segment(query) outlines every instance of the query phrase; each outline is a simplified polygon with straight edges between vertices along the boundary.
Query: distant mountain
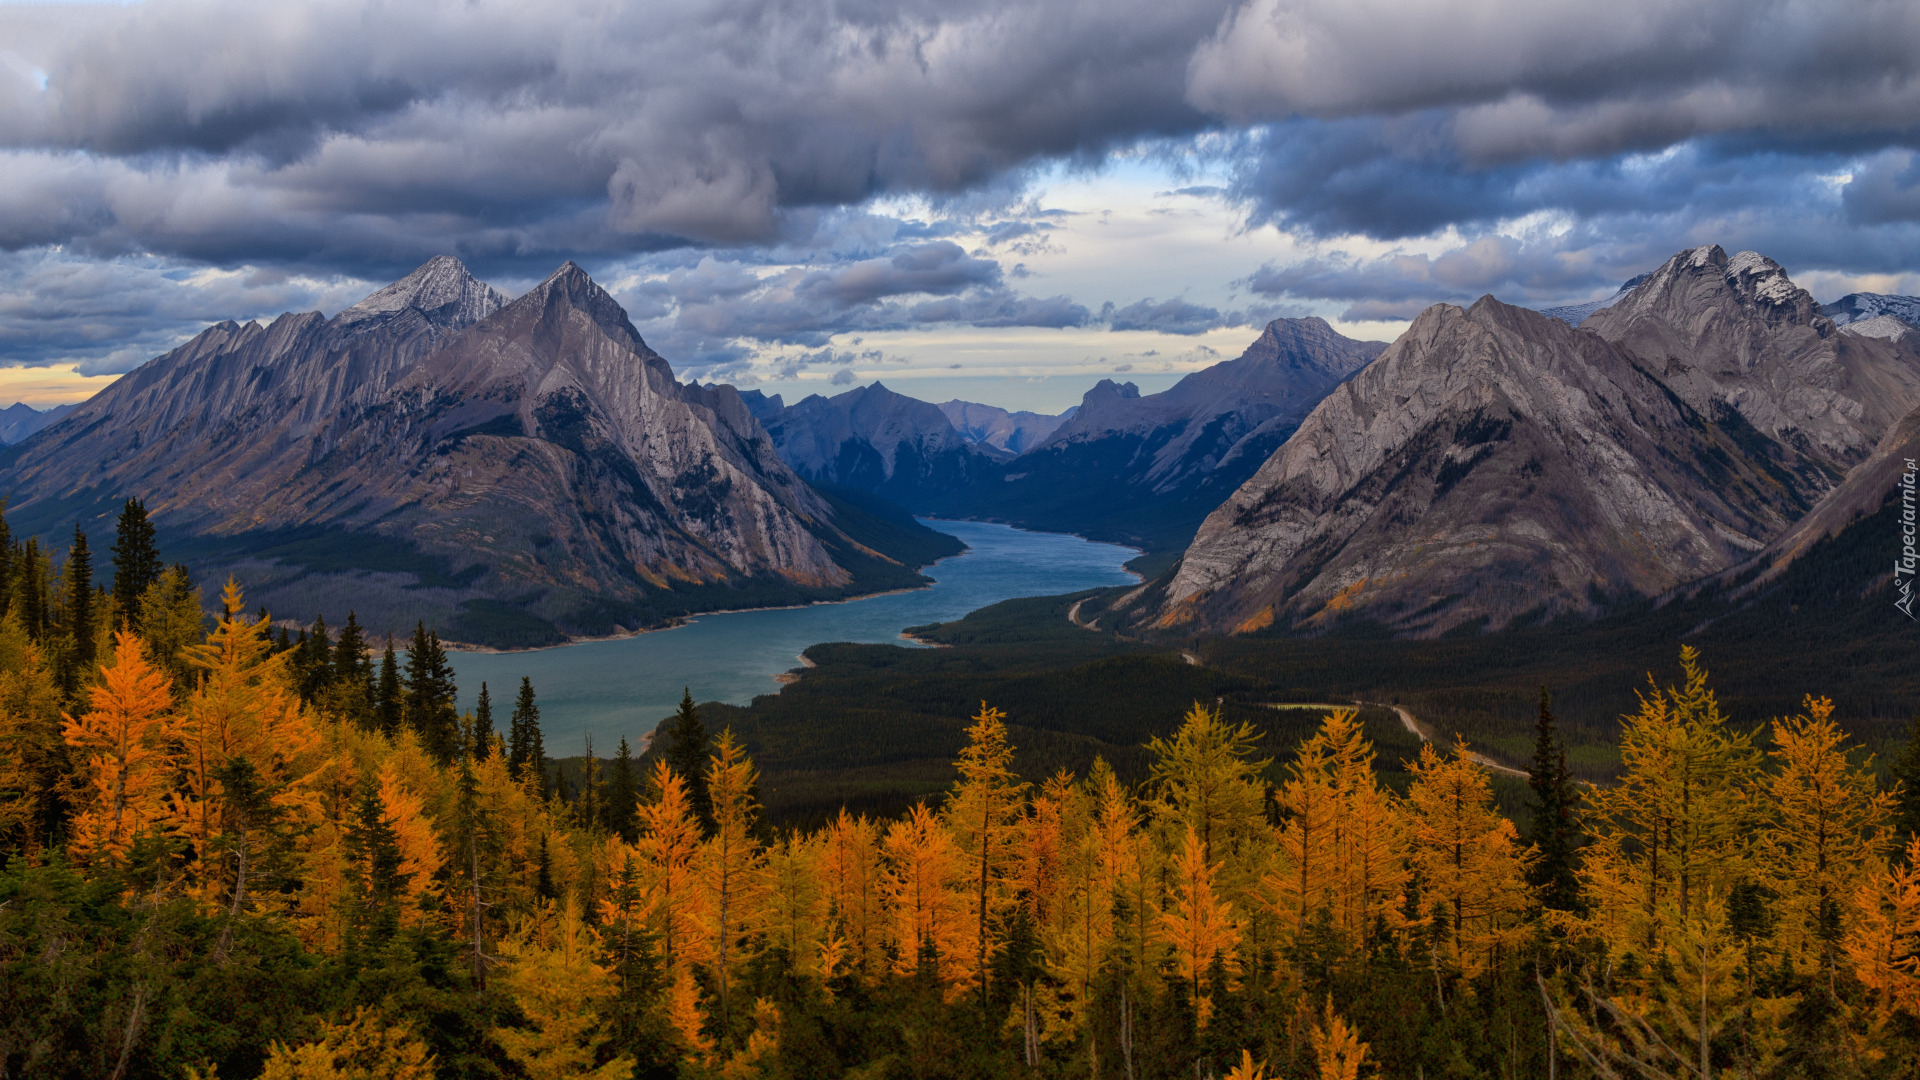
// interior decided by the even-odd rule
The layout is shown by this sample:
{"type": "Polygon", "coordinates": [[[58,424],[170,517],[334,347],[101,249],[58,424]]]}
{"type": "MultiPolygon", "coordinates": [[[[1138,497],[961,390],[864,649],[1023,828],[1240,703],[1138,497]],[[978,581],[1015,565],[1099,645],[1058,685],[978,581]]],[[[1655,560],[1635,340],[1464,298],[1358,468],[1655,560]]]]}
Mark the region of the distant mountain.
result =
{"type": "Polygon", "coordinates": [[[1897,342],[1906,336],[1918,332],[1915,326],[1890,314],[1883,314],[1845,324],[1842,328],[1843,332],[1859,336],[1882,339],[1897,342]]]}
{"type": "Polygon", "coordinates": [[[828,398],[814,394],[792,405],[778,408],[779,395],[752,404],[781,458],[809,482],[876,493],[916,511],[926,511],[992,473],[996,462],[1006,455],[972,444],[955,429],[939,406],[891,391],[878,382],[828,398]]]}
{"type": "Polygon", "coordinates": [[[994,406],[956,400],[940,403],[939,408],[956,430],[969,442],[1016,456],[1038,445],[1078,411],[1077,405],[1058,415],[1041,414],[1028,411],[1011,412],[994,406]]]}
{"type": "Polygon", "coordinates": [[[922,581],[910,568],[958,547],[949,539],[815,492],[777,457],[765,432],[733,389],[681,386],[608,295],[571,262],[511,304],[444,256],[337,316],[285,314],[268,325],[223,323],[116,382],[43,437],[6,454],[0,476],[17,524],[38,532],[78,519],[94,529],[124,496],[143,495],[173,548],[218,566],[237,562],[251,598],[285,614],[342,616],[349,602],[372,627],[402,629],[421,616],[458,641],[529,645],[651,626],[691,611],[836,597],[922,581]]]}
{"type": "Polygon", "coordinates": [[[1883,316],[1891,316],[1913,327],[1920,327],[1920,297],[1870,293],[1854,293],[1843,297],[1832,303],[1820,306],[1820,312],[1842,326],[1883,316]]]}
{"type": "Polygon", "coordinates": [[[18,402],[0,411],[0,445],[11,445],[21,441],[56,422],[77,407],[72,404],[62,404],[42,411],[18,402]]]}
{"type": "Polygon", "coordinates": [[[1385,344],[1347,339],[1319,318],[1274,320],[1241,356],[1188,375],[1163,393],[1142,396],[1135,385],[1103,380],[1086,394],[1080,406],[1041,443],[1005,466],[1000,483],[981,485],[956,502],[954,510],[1036,528],[1069,531],[1165,551],[1183,548],[1203,518],[1258,468],[1324,396],[1379,355],[1385,344]]]}
{"type": "Polygon", "coordinates": [[[1280,451],[1208,519],[1172,574],[1130,595],[1122,606],[1136,624],[1207,631],[1322,630],[1354,620],[1413,635],[1522,624],[1560,614],[1596,614],[1621,597],[1657,595],[1750,558],[1804,517],[1920,402],[1920,352],[1901,344],[1841,333],[1771,259],[1709,247],[1681,253],[1576,331],[1560,320],[1484,298],[1467,310],[1443,304],[1427,309],[1378,361],[1327,397],[1280,451]]]}
{"type": "Polygon", "coordinates": [[[1570,325],[1577,326],[1594,312],[1614,304],[1646,280],[1651,274],[1641,274],[1623,283],[1613,295],[1605,299],[1575,304],[1539,309],[1542,315],[1563,320],[1570,325]]]}

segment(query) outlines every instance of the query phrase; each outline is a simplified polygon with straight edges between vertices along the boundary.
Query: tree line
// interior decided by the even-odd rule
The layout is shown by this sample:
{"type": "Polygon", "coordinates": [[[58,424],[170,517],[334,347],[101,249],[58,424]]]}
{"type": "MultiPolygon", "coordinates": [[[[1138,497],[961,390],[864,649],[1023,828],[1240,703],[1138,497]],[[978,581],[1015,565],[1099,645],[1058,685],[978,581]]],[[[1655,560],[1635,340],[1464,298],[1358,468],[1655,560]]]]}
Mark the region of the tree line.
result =
{"type": "Polygon", "coordinates": [[[709,735],[689,697],[644,755],[589,761],[567,793],[545,766],[532,687],[524,682],[506,731],[494,730],[491,699],[460,716],[429,632],[418,630],[404,676],[393,653],[347,652],[324,626],[286,636],[228,583],[210,626],[175,644],[157,571],[127,608],[113,591],[31,610],[14,587],[0,623],[0,782],[0,1076],[884,1077],[1644,1077],[1912,1075],[1920,1061],[1920,858],[1905,790],[1882,790],[1822,698],[1752,731],[1724,716],[1697,654],[1683,649],[1677,682],[1647,685],[1622,725],[1622,779],[1595,789],[1569,776],[1548,698],[1539,705],[1529,836],[1497,812],[1486,773],[1464,746],[1422,746],[1404,794],[1383,788],[1354,714],[1335,710],[1272,776],[1254,730],[1200,704],[1147,748],[1154,764],[1143,784],[1125,785],[1106,766],[1032,781],[1015,774],[1005,714],[981,704],[945,796],[884,821],[844,812],[818,829],[772,829],[760,817],[753,760],[730,731],[709,735]],[[82,629],[96,648],[79,668],[82,629]]]}

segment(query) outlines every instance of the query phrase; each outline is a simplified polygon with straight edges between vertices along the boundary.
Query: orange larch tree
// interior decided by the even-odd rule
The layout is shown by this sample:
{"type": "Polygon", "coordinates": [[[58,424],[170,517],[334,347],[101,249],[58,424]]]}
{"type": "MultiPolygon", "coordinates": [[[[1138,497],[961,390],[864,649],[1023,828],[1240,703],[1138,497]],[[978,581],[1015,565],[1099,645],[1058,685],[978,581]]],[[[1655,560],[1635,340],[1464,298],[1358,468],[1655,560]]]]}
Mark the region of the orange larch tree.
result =
{"type": "Polygon", "coordinates": [[[81,784],[69,833],[69,851],[76,861],[124,860],[137,835],[157,827],[164,816],[164,797],[169,774],[166,744],[173,721],[171,679],[147,661],[140,638],[124,630],[115,635],[114,663],[102,669],[102,683],[90,690],[90,709],[79,717],[65,716],[62,733],[76,763],[81,784]]]}
{"type": "Polygon", "coordinates": [[[1177,974],[1192,986],[1199,1020],[1204,1025],[1211,1013],[1211,990],[1202,979],[1217,959],[1230,974],[1239,970],[1237,951],[1242,929],[1232,913],[1232,905],[1216,896],[1215,881],[1221,864],[1206,861],[1206,849],[1197,832],[1189,826],[1180,851],[1173,864],[1173,888],[1169,903],[1161,918],[1172,944],[1177,974]]]}
{"type": "Polygon", "coordinates": [[[1017,781],[1011,767],[1012,749],[1008,741],[1004,713],[984,704],[966,733],[969,739],[957,763],[960,777],[942,813],[956,848],[963,885],[958,886],[965,916],[960,945],[967,964],[965,982],[985,997],[991,955],[997,950],[1001,918],[1011,909],[1025,823],[1023,802],[1025,785],[1017,781]]]}
{"type": "Polygon", "coordinates": [[[1525,879],[1526,853],[1511,822],[1498,813],[1485,771],[1468,756],[1464,742],[1456,742],[1452,752],[1443,758],[1430,743],[1423,744],[1420,759],[1409,767],[1415,778],[1406,798],[1410,860],[1423,882],[1423,896],[1435,922],[1435,936],[1446,954],[1470,977],[1486,967],[1500,947],[1513,945],[1525,934],[1524,917],[1532,899],[1525,879]]]}

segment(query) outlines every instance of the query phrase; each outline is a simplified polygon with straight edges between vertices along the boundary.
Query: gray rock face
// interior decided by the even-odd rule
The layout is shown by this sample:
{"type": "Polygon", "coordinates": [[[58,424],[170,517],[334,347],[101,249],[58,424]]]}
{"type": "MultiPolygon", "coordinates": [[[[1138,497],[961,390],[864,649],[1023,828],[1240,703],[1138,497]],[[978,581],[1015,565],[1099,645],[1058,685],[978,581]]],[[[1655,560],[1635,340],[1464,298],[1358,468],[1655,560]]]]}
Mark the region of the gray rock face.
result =
{"type": "Polygon", "coordinates": [[[938,406],[958,433],[971,443],[1016,456],[1041,443],[1077,411],[1072,409],[1061,415],[1040,414],[1029,411],[1009,411],[998,407],[955,399],[942,403],[938,406]]]}
{"type": "Polygon", "coordinates": [[[1611,296],[1604,299],[1575,304],[1539,309],[1542,314],[1559,319],[1573,326],[1577,326],[1589,316],[1600,309],[1612,306],[1651,276],[1650,274],[1641,274],[1627,281],[1611,296]]]}
{"type": "Polygon", "coordinates": [[[1257,473],[1205,521],[1161,596],[1146,588],[1130,598],[1138,622],[1246,632],[1277,624],[1321,628],[1356,617],[1419,635],[1593,609],[1602,597],[1660,592],[1749,555],[1806,511],[1824,488],[1742,448],[1743,427],[1730,431],[1669,391],[1627,352],[1590,331],[1486,297],[1467,310],[1444,304],[1429,309],[1372,365],[1332,392],[1257,473]]]}
{"type": "Polygon", "coordinates": [[[238,552],[290,550],[320,568],[293,575],[267,555],[253,570],[289,608],[321,606],[326,580],[353,579],[366,617],[374,580],[418,587],[410,606],[458,627],[463,612],[540,625],[539,633],[601,633],[648,624],[692,608],[778,602],[841,594],[854,582],[845,560],[889,562],[842,531],[832,508],[784,463],[740,396],[729,387],[682,387],[607,294],[571,263],[509,305],[452,259],[439,259],[330,320],[316,313],[282,316],[270,325],[223,323],[116,382],[17,457],[0,476],[18,514],[32,519],[140,494],[162,528],[238,552]],[[757,591],[728,603],[725,590],[749,585],[757,591]]]}
{"type": "Polygon", "coordinates": [[[1763,435],[1800,455],[1804,467],[1827,471],[1827,487],[1868,453],[1890,427],[1920,402],[1920,370],[1895,344],[1841,333],[1807,293],[1795,285],[1776,262],[1752,251],[1729,256],[1715,245],[1677,254],[1620,302],[1593,314],[1582,325],[1639,356],[1656,377],[1699,412],[1714,418],[1730,409],[1763,435]]]}

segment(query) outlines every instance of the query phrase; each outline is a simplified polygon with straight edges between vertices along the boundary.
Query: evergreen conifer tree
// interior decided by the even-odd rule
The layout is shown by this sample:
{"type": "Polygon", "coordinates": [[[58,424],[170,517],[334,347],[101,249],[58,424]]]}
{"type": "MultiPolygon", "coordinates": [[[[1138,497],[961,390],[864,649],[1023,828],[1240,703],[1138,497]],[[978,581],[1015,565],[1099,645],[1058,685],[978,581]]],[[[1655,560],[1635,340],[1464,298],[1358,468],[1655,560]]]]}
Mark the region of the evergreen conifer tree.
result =
{"type": "Polygon", "coordinates": [[[316,702],[332,682],[333,656],[331,633],[322,615],[316,615],[315,623],[303,640],[301,650],[297,653],[294,661],[299,693],[304,701],[316,702]]]}
{"type": "Polygon", "coordinates": [[[392,636],[388,633],[375,696],[376,713],[380,730],[389,735],[397,734],[403,721],[404,705],[403,691],[392,636]]]}
{"type": "Polygon", "coordinates": [[[66,596],[66,621],[74,642],[74,657],[79,676],[84,679],[91,675],[95,659],[94,614],[95,593],[92,578],[92,561],[86,535],[77,525],[65,572],[66,596]]]}
{"type": "Polygon", "coordinates": [[[608,778],[602,800],[605,827],[631,845],[636,841],[637,779],[627,739],[622,737],[618,751],[608,767],[608,778]]]}
{"type": "Polygon", "coordinates": [[[524,782],[530,776],[543,797],[547,789],[544,765],[544,745],[539,723],[539,712],[530,678],[524,675],[510,722],[508,767],[513,777],[524,782]]]}
{"type": "Polygon", "coordinates": [[[355,612],[350,610],[333,652],[333,680],[337,683],[348,683],[370,687],[372,672],[372,663],[368,654],[368,645],[363,628],[358,624],[355,612]]]}
{"type": "Polygon", "coordinates": [[[674,717],[667,723],[661,757],[675,772],[687,780],[689,803],[704,832],[710,833],[713,825],[711,803],[706,777],[711,749],[710,739],[690,694],[690,688],[683,688],[683,698],[674,717]]]}
{"type": "Polygon", "coordinates": [[[345,846],[354,868],[347,895],[347,923],[349,948],[371,949],[385,944],[398,930],[401,901],[406,885],[398,837],[386,819],[385,809],[374,783],[364,783],[346,829],[345,846]]]}
{"type": "Polygon", "coordinates": [[[1538,854],[1527,875],[1542,905],[1551,910],[1574,911],[1580,907],[1581,883],[1578,874],[1584,837],[1579,817],[1580,791],[1569,772],[1564,747],[1559,740],[1549,692],[1542,686],[1539,699],[1535,751],[1528,781],[1533,793],[1533,816],[1529,838],[1538,854]]]}
{"type": "Polygon", "coordinates": [[[141,499],[128,498],[117,524],[116,540],[112,548],[114,574],[113,597],[120,616],[132,630],[141,631],[140,600],[147,589],[159,580],[164,568],[157,551],[154,529],[141,499]]]}
{"type": "Polygon", "coordinates": [[[416,627],[406,664],[405,721],[419,736],[423,745],[442,762],[451,761],[459,750],[459,726],[455,703],[455,689],[444,651],[437,637],[420,622],[416,627]]]}
{"type": "Polygon", "coordinates": [[[486,759],[490,755],[493,736],[493,723],[489,690],[484,680],[480,688],[474,713],[471,737],[471,754],[473,759],[477,761],[486,759]]]}

